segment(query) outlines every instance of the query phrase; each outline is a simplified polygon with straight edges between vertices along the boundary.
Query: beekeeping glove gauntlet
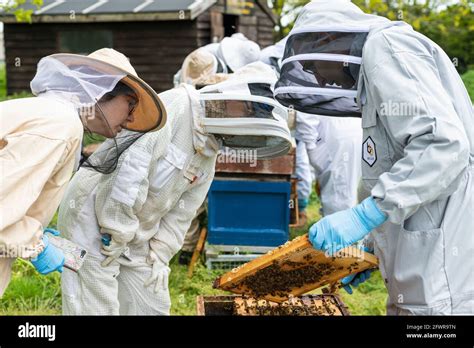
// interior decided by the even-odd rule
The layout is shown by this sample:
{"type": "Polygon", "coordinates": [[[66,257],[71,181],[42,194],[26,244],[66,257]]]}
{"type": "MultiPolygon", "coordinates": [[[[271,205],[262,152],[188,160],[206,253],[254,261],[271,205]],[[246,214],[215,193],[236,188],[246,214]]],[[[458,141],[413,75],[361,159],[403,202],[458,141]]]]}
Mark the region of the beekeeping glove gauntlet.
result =
{"type": "Polygon", "coordinates": [[[167,264],[166,264],[160,259],[156,255],[152,250],[147,261],[152,262],[152,272],[150,277],[144,282],[145,288],[153,284],[153,290],[156,294],[161,291],[168,291],[168,284],[170,269],[167,264]]]}

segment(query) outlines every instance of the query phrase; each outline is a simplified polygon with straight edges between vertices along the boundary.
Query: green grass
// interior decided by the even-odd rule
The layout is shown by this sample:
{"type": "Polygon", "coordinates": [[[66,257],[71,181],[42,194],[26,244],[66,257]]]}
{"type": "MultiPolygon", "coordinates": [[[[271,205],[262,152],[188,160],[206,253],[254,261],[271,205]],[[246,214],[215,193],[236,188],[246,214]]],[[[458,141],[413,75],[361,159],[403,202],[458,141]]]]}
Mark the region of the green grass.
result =
{"type": "MultiPolygon", "coordinates": [[[[61,315],[61,299],[60,276],[56,273],[45,276],[39,275],[28,261],[16,260],[13,269],[12,280],[4,295],[0,300],[0,315],[61,315]]],[[[227,293],[212,288],[213,281],[226,270],[207,270],[201,262],[196,267],[192,278],[188,278],[186,266],[179,265],[175,256],[170,264],[171,271],[169,285],[172,303],[171,314],[176,315],[196,315],[196,296],[201,295],[214,295],[227,293]]],[[[378,271],[365,283],[355,290],[353,296],[341,291],[342,297],[352,315],[385,315],[385,303],[387,295],[383,282],[378,271]]],[[[319,198],[312,192],[307,212],[309,217],[307,225],[297,229],[291,229],[290,234],[291,238],[306,233],[311,225],[320,218],[319,211],[319,198]]],[[[50,227],[56,228],[57,216],[56,214],[50,223],[50,227]]]]}
{"type": "Polygon", "coordinates": [[[209,295],[228,294],[225,292],[218,290],[212,288],[212,284],[217,277],[224,272],[221,270],[209,270],[204,267],[204,265],[200,264],[195,268],[192,278],[188,278],[187,273],[188,270],[186,266],[179,265],[177,262],[177,257],[170,264],[171,271],[169,284],[171,300],[172,302],[171,314],[176,315],[196,315],[196,297],[199,295],[209,295]]]}
{"type": "Polygon", "coordinates": [[[342,288],[339,292],[343,301],[348,307],[351,315],[386,315],[386,303],[388,295],[383,280],[379,271],[376,272],[372,273],[371,277],[365,282],[358,286],[354,291],[352,295],[347,294],[342,288]]]}
{"type": "Polygon", "coordinates": [[[4,63],[0,63],[0,101],[14,99],[20,98],[31,97],[32,95],[29,91],[25,91],[7,96],[6,91],[6,83],[7,85],[6,76],[6,72],[5,65],[4,63]]]}
{"type": "Polygon", "coordinates": [[[61,301],[60,278],[58,273],[51,274],[46,276],[39,275],[30,263],[18,258],[14,265],[12,273],[12,280],[3,296],[0,300],[0,315],[53,315],[61,313],[61,301]]]}
{"type": "Polygon", "coordinates": [[[0,101],[4,99],[6,94],[6,74],[5,63],[0,63],[0,101]]]}

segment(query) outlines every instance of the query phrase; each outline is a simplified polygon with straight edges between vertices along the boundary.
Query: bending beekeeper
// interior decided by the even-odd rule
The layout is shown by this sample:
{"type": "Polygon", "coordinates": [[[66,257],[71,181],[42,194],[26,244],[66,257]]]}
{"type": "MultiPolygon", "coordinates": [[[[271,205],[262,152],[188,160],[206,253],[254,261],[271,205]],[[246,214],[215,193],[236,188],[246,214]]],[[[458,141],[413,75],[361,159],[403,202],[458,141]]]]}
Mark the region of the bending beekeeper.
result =
{"type": "MultiPolygon", "coordinates": [[[[283,60],[281,77],[275,89],[276,98],[286,106],[291,105],[301,111],[324,110],[330,116],[346,116],[341,110],[331,110],[327,103],[328,98],[345,98],[349,101],[356,99],[362,114],[363,141],[362,158],[362,177],[365,188],[371,192],[370,196],[354,207],[325,217],[310,228],[309,236],[315,248],[332,253],[363,238],[372,231],[381,272],[389,293],[387,313],[424,315],[439,314],[474,314],[474,283],[471,276],[474,265],[474,240],[472,233],[474,206],[473,162],[474,116],[471,101],[461,80],[450,59],[439,46],[403,22],[393,22],[381,17],[365,14],[349,1],[333,0],[329,1],[315,1],[305,6],[289,36],[283,60]]],[[[368,277],[366,272],[353,277],[353,282],[358,283],[368,277]]]]}
{"type": "MultiPolygon", "coordinates": [[[[197,49],[188,55],[184,60],[181,68],[175,77],[175,88],[181,83],[190,84],[198,89],[208,82],[212,78],[215,83],[223,81],[228,78],[227,69],[225,63],[216,56],[219,43],[212,43],[197,49]]],[[[185,265],[189,264],[194,250],[198,242],[201,230],[201,222],[204,218],[206,214],[206,210],[207,200],[205,200],[201,206],[197,209],[196,214],[192,221],[184,239],[183,246],[179,258],[179,263],[185,265]]]]}
{"type": "MultiPolygon", "coordinates": [[[[182,246],[184,237],[193,217],[205,198],[214,176],[214,169],[218,150],[224,146],[240,151],[251,151],[257,158],[278,156],[287,153],[292,146],[290,132],[287,125],[287,110],[273,100],[271,87],[265,79],[259,81],[253,74],[246,80],[242,77],[204,88],[199,92],[187,84],[160,94],[169,118],[166,125],[160,132],[147,134],[134,143],[120,158],[117,171],[106,176],[89,169],[80,169],[72,180],[60,207],[58,225],[67,237],[90,252],[78,274],[65,269],[62,276],[63,314],[112,314],[168,315],[171,306],[168,286],[169,262],[182,246]],[[257,91],[253,90],[254,83],[262,87],[257,91]]],[[[107,140],[97,151],[108,147],[107,140]]]]}
{"type": "MultiPolygon", "coordinates": [[[[61,272],[64,261],[64,253],[49,242],[48,236],[42,232],[49,223],[55,212],[73,171],[79,164],[81,143],[84,130],[112,138],[123,128],[143,132],[161,127],[166,122],[158,97],[137,75],[124,56],[116,51],[105,49],[94,52],[89,57],[67,54],[55,54],[41,59],[35,76],[31,83],[31,89],[35,97],[0,102],[0,169],[2,176],[0,199],[0,297],[10,281],[11,267],[16,257],[31,260],[38,273],[47,274],[56,271],[61,272]]],[[[116,141],[107,163],[83,163],[84,166],[93,166],[105,171],[113,171],[119,151],[125,147],[116,141]]]]}

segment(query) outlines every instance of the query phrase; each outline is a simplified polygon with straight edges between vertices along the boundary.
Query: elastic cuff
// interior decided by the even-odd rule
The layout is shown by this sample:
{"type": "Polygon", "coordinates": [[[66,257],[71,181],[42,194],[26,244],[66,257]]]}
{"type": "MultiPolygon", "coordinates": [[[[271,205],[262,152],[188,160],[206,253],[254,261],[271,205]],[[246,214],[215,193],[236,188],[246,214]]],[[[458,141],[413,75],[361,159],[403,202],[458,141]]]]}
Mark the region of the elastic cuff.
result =
{"type": "Polygon", "coordinates": [[[369,197],[364,200],[361,203],[362,208],[362,212],[364,216],[364,222],[366,222],[369,231],[381,225],[386,221],[388,217],[385,213],[380,210],[373,197],[369,197]]]}

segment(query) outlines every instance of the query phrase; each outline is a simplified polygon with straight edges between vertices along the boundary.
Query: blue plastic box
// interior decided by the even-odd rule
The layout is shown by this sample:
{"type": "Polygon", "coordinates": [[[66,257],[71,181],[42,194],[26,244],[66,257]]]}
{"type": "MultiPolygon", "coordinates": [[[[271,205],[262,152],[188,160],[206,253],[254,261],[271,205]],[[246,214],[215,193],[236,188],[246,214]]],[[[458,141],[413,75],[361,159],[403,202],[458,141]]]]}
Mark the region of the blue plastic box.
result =
{"type": "Polygon", "coordinates": [[[208,196],[208,235],[207,240],[210,244],[227,245],[266,246],[278,246],[285,243],[289,238],[290,196],[291,186],[290,182],[271,182],[224,180],[213,180],[208,196]]]}

